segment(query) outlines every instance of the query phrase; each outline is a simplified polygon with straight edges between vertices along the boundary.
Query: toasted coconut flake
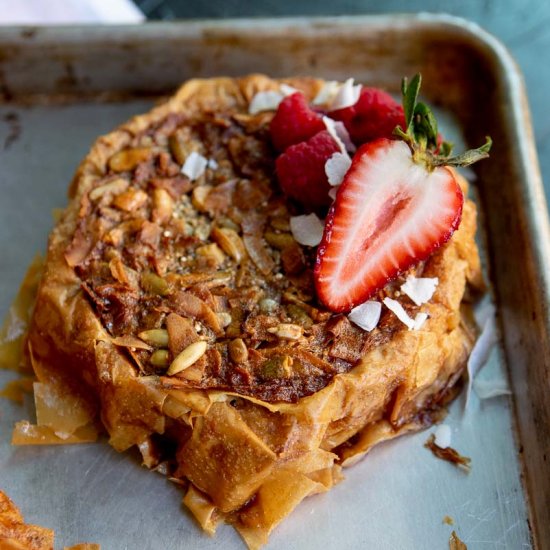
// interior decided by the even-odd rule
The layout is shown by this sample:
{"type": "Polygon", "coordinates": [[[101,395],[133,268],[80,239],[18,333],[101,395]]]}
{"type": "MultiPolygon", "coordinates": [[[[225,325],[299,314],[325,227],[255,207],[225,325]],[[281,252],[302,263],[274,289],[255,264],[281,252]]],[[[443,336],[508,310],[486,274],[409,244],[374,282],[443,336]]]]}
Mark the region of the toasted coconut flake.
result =
{"type": "Polygon", "coordinates": [[[323,85],[315,97],[312,102],[315,105],[327,105],[332,103],[334,99],[340,88],[341,84],[337,81],[326,81],[323,85]]]}
{"type": "Polygon", "coordinates": [[[361,84],[354,85],[354,78],[349,78],[339,88],[334,98],[330,107],[331,110],[335,110],[345,108],[354,105],[359,99],[361,91],[361,84]]]}
{"type": "Polygon", "coordinates": [[[500,378],[485,380],[475,379],[473,382],[473,389],[480,399],[488,399],[501,396],[510,395],[512,393],[507,381],[504,377],[500,378]]]}
{"type": "Polygon", "coordinates": [[[413,275],[409,275],[406,281],[401,285],[401,289],[415,304],[419,306],[429,301],[433,295],[439,282],[439,278],[418,278],[413,275]]]}
{"type": "Polygon", "coordinates": [[[381,314],[382,304],[377,301],[368,301],[352,309],[348,316],[351,321],[361,328],[369,332],[373,330],[378,324],[381,314]]]}
{"type": "Polygon", "coordinates": [[[266,248],[264,241],[261,237],[245,234],[243,237],[243,241],[247,252],[253,262],[265,276],[271,272],[275,266],[272,258],[266,248]]]}
{"type": "Polygon", "coordinates": [[[325,162],[325,172],[327,176],[329,184],[332,186],[339,186],[342,182],[351,165],[351,159],[347,153],[335,153],[325,162]]]}
{"type": "Polygon", "coordinates": [[[439,448],[445,449],[451,446],[451,440],[452,434],[450,426],[445,424],[441,424],[437,426],[437,427],[434,433],[435,438],[434,442],[439,448]]]}
{"type": "Polygon", "coordinates": [[[415,322],[407,313],[399,302],[390,298],[386,297],[383,301],[384,305],[394,313],[402,323],[403,323],[410,329],[408,330],[413,330],[415,326],[415,322]]]}
{"type": "Polygon", "coordinates": [[[308,246],[316,246],[321,242],[324,230],[324,223],[313,213],[313,214],[296,216],[290,218],[290,229],[295,240],[300,244],[308,246]]]}
{"type": "Polygon", "coordinates": [[[249,105],[249,114],[254,115],[264,111],[276,110],[281,102],[284,98],[283,94],[280,92],[272,90],[262,91],[254,95],[249,105]]]}
{"type": "Polygon", "coordinates": [[[146,343],[141,339],[131,335],[124,335],[114,338],[112,341],[116,346],[128,348],[132,348],[146,350],[151,350],[151,346],[146,343]]]}
{"type": "Polygon", "coordinates": [[[209,161],[203,156],[195,151],[192,151],[186,159],[184,164],[180,172],[185,175],[193,181],[199,178],[203,175],[209,161]]]}
{"type": "Polygon", "coordinates": [[[467,473],[471,470],[471,459],[462,455],[451,447],[441,448],[435,441],[435,435],[431,434],[427,441],[425,442],[424,446],[432,452],[439,459],[449,462],[467,473]]]}

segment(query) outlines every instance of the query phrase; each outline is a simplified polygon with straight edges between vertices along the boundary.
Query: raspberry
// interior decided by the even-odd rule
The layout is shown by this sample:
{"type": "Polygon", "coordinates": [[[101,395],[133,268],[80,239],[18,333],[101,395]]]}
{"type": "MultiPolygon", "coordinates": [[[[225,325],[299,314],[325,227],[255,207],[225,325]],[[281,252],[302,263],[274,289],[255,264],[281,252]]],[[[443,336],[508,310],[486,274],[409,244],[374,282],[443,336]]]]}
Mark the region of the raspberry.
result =
{"type": "Polygon", "coordinates": [[[270,129],[272,141],[276,149],[281,152],[291,145],[304,141],[308,139],[324,129],[324,124],[322,120],[322,116],[311,109],[308,104],[304,95],[299,92],[286,97],[279,105],[278,109],[270,125],[270,129]]]}
{"type": "Polygon", "coordinates": [[[333,111],[328,115],[332,118],[343,122],[355,144],[359,145],[381,137],[392,138],[392,132],[398,124],[404,131],[405,121],[402,107],[388,94],[382,90],[375,88],[363,88],[357,103],[349,107],[333,111]]]}
{"type": "Polygon", "coordinates": [[[325,163],[332,155],[340,150],[337,144],[327,130],[318,133],[306,141],[291,146],[276,159],[276,170],[280,186],[285,194],[299,202],[310,210],[318,210],[331,204],[331,200],[328,194],[331,187],[328,182],[325,172],[325,163]]]}

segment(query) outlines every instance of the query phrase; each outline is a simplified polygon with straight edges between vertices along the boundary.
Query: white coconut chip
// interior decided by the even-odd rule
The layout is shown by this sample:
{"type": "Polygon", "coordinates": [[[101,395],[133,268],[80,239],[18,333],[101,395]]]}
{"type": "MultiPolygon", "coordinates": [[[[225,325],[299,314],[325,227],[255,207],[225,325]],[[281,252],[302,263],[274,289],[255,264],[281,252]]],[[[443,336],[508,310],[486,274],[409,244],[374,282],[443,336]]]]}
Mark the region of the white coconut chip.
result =
{"type": "Polygon", "coordinates": [[[264,111],[276,110],[281,102],[284,98],[284,96],[281,92],[272,90],[264,91],[256,93],[250,102],[248,110],[249,114],[254,115],[264,111]]]}
{"type": "Polygon", "coordinates": [[[333,201],[336,199],[336,196],[339,186],[334,186],[336,187],[333,187],[329,190],[328,195],[333,201]]]}
{"type": "Polygon", "coordinates": [[[198,153],[193,150],[186,159],[181,169],[181,173],[185,175],[193,181],[197,179],[203,175],[207,165],[208,161],[205,157],[198,153]]]}
{"type": "Polygon", "coordinates": [[[352,309],[348,316],[349,320],[363,329],[369,332],[373,330],[378,324],[380,318],[382,305],[379,301],[368,301],[352,309]]]}
{"type": "Polygon", "coordinates": [[[294,216],[290,218],[290,226],[291,232],[295,240],[300,244],[308,246],[317,246],[321,241],[324,229],[324,224],[314,213],[307,215],[294,216]]]}
{"type": "Polygon", "coordinates": [[[485,380],[475,379],[473,383],[473,389],[480,399],[487,399],[507,395],[511,395],[511,390],[506,379],[504,378],[493,379],[485,380]]]}
{"type": "Polygon", "coordinates": [[[213,170],[215,170],[219,167],[218,162],[214,159],[209,159],[207,163],[207,167],[213,170]]]}
{"type": "Polygon", "coordinates": [[[439,282],[438,278],[417,278],[413,275],[409,275],[406,281],[401,285],[401,289],[415,304],[419,306],[429,301],[432,297],[439,282]]]}
{"type": "Polygon", "coordinates": [[[293,94],[297,92],[299,92],[299,90],[287,84],[283,83],[280,86],[280,91],[285,97],[293,94]]]}
{"type": "Polygon", "coordinates": [[[439,447],[443,449],[447,448],[451,446],[451,440],[452,436],[451,427],[445,424],[441,424],[436,427],[434,434],[435,439],[434,443],[439,447]]]}
{"type": "Polygon", "coordinates": [[[466,395],[465,407],[467,408],[471,392],[473,381],[476,375],[479,371],[486,363],[494,346],[498,340],[497,335],[494,306],[490,305],[483,308],[483,317],[485,318],[483,323],[478,323],[482,327],[480,335],[474,345],[467,362],[468,381],[466,395]]]}
{"type": "Polygon", "coordinates": [[[402,323],[403,323],[410,329],[408,330],[413,330],[415,326],[415,321],[407,313],[399,302],[388,297],[383,300],[384,305],[394,313],[402,323]]]}
{"type": "Polygon", "coordinates": [[[338,81],[326,81],[313,100],[313,105],[327,105],[331,103],[334,99],[341,85],[338,81]]]}
{"type": "Polygon", "coordinates": [[[419,312],[415,317],[413,330],[420,330],[429,316],[428,314],[423,312],[419,312]]]}
{"type": "Polygon", "coordinates": [[[354,85],[354,79],[349,77],[338,90],[331,104],[330,109],[335,110],[345,108],[354,105],[359,99],[361,91],[361,84],[354,85]]]}
{"type": "Polygon", "coordinates": [[[340,137],[337,131],[336,126],[336,122],[328,117],[324,115],[322,119],[327,130],[338,146],[340,150],[343,154],[347,154],[346,146],[340,137]]]}
{"type": "Polygon", "coordinates": [[[351,165],[351,159],[347,153],[335,153],[325,162],[325,172],[327,176],[329,184],[332,186],[339,186],[342,182],[344,177],[351,165]]]}

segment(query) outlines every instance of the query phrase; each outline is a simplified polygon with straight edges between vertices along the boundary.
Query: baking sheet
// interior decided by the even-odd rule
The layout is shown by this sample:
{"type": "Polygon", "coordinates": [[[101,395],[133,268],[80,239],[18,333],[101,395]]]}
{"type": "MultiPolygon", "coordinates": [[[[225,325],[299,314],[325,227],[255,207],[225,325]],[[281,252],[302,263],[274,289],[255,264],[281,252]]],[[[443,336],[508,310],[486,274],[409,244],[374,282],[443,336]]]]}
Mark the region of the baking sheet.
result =
{"type": "MultiPolygon", "coordinates": [[[[472,459],[473,469],[468,475],[437,459],[422,446],[429,434],[424,432],[376,447],[361,463],[346,471],[346,480],[330,492],[307,499],[272,535],[269,549],[336,547],[341,548],[422,549],[445,548],[452,528],[471,549],[530,548],[531,544],[509,398],[500,398],[480,403],[474,394],[468,414],[462,418],[460,399],[452,405],[448,422],[453,427],[453,446],[472,459]],[[442,522],[446,514],[456,521],[453,527],[442,522]]],[[[32,417],[32,405],[21,407],[2,399],[0,411],[0,486],[21,508],[26,520],[56,529],[58,546],[84,541],[101,543],[104,549],[141,548],[147,549],[182,548],[244,548],[237,534],[230,527],[222,526],[213,540],[204,535],[180,504],[182,495],[177,487],[141,467],[136,454],[119,455],[104,443],[77,446],[13,448],[8,443],[13,421],[32,417]]],[[[66,188],[77,165],[95,138],[133,115],[148,110],[151,100],[132,100],[110,103],[83,102],[58,105],[29,102],[25,107],[16,102],[0,106],[0,184],[2,191],[0,218],[3,222],[0,234],[0,316],[5,313],[32,256],[45,245],[45,237],[51,225],[51,209],[64,204],[66,188]]],[[[502,353],[495,351],[484,376],[504,369],[502,353]]],[[[0,370],[0,387],[15,374],[0,370]]]]}

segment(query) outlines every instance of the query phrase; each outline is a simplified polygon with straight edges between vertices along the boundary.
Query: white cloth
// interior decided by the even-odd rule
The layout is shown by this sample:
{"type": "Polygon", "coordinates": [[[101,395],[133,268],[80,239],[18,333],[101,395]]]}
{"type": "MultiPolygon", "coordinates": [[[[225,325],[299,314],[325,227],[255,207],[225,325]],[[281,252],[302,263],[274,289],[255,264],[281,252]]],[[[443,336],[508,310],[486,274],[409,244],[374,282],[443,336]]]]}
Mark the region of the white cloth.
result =
{"type": "Polygon", "coordinates": [[[139,23],[145,20],[144,15],[131,0],[0,0],[0,25],[20,25],[83,24],[101,23],[114,24],[139,23]]]}

